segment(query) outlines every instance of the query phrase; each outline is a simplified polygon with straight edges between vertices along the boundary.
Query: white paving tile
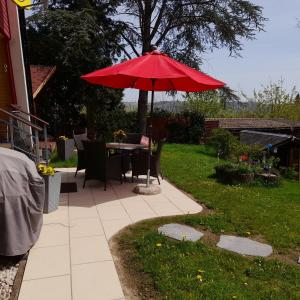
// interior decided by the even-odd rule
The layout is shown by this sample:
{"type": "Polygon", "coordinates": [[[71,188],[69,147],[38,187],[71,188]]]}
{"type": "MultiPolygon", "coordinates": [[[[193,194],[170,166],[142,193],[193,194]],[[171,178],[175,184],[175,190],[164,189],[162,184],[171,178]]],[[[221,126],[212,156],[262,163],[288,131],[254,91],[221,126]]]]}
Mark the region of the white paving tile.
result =
{"type": "Polygon", "coordinates": [[[67,276],[62,276],[54,277],[39,279],[35,280],[23,281],[18,300],[71,300],[71,292],[70,275],[65,275],[67,276]]]}
{"type": "Polygon", "coordinates": [[[40,279],[42,278],[60,276],[70,274],[70,261],[69,246],[56,246],[54,247],[48,247],[32,249],[30,252],[27,263],[24,275],[24,280],[40,279]]]}
{"type": "Polygon", "coordinates": [[[131,224],[133,222],[128,218],[123,218],[125,219],[110,220],[102,221],[106,237],[109,239],[119,231],[125,227],[131,224]]]}
{"type": "Polygon", "coordinates": [[[112,260],[112,258],[107,241],[105,236],[90,236],[92,237],[71,238],[71,259],[72,265],[79,264],[95,262],[108,260],[112,260]]]}
{"type": "Polygon", "coordinates": [[[106,261],[102,262],[72,266],[72,278],[73,300],[110,300],[123,298],[124,296],[116,270],[113,261],[106,261]]]}

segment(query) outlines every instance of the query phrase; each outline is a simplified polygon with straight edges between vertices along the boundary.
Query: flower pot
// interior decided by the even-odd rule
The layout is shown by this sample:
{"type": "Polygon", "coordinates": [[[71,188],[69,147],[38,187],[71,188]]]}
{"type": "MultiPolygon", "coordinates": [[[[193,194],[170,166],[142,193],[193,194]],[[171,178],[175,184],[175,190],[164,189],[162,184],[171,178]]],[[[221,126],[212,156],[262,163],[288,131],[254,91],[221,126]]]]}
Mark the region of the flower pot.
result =
{"type": "Polygon", "coordinates": [[[61,174],[60,172],[56,172],[53,176],[49,175],[41,175],[44,179],[45,183],[45,197],[44,208],[43,212],[45,213],[49,213],[54,211],[58,208],[60,196],[61,180],[61,174]]]}
{"type": "Polygon", "coordinates": [[[245,173],[243,174],[238,174],[238,178],[239,182],[246,184],[249,184],[253,182],[254,178],[254,173],[245,173]]]}
{"type": "Polygon", "coordinates": [[[58,140],[57,143],[57,149],[58,157],[63,160],[67,160],[73,155],[74,147],[74,140],[72,139],[68,139],[66,140],[58,140]]]}

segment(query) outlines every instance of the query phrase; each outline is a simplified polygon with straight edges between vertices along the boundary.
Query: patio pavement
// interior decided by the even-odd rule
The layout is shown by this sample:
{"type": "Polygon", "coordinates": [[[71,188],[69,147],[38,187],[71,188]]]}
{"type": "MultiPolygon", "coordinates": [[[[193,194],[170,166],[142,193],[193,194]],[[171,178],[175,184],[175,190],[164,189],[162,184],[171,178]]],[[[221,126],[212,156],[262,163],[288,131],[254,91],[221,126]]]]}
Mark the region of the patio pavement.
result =
{"type": "MultiPolygon", "coordinates": [[[[61,194],[59,209],[52,213],[44,215],[44,223],[39,240],[30,252],[19,296],[19,300],[112,300],[118,300],[125,299],[108,243],[109,239],[121,229],[130,224],[146,219],[164,216],[191,214],[202,212],[202,207],[186,195],[165,180],[161,183],[162,193],[154,196],[144,196],[135,194],[131,191],[137,183],[126,182],[122,185],[118,182],[110,182],[105,192],[103,188],[103,184],[97,181],[88,181],[84,190],[82,188],[84,174],[80,171],[76,177],[78,193],[61,194]]],[[[74,182],[74,168],[58,169],[63,172],[63,182],[74,182]]]]}

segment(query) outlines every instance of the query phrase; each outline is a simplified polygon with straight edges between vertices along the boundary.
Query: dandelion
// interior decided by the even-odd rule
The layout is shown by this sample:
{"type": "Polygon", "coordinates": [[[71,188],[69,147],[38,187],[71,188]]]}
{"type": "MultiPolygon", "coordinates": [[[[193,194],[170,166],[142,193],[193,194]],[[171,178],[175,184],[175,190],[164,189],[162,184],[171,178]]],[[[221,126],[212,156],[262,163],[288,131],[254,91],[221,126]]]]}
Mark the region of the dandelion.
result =
{"type": "Polygon", "coordinates": [[[157,243],[156,246],[157,247],[161,247],[163,245],[161,243],[157,243]]]}
{"type": "Polygon", "coordinates": [[[198,269],[199,274],[200,273],[204,273],[205,271],[201,269],[198,269]]]}
{"type": "Polygon", "coordinates": [[[250,233],[252,232],[248,231],[245,233],[249,236],[252,234],[250,233]]]}
{"type": "Polygon", "coordinates": [[[196,277],[201,283],[203,280],[203,279],[201,275],[197,275],[196,277]]]}
{"type": "Polygon", "coordinates": [[[233,295],[235,296],[232,296],[232,299],[237,299],[237,296],[233,295]]]}

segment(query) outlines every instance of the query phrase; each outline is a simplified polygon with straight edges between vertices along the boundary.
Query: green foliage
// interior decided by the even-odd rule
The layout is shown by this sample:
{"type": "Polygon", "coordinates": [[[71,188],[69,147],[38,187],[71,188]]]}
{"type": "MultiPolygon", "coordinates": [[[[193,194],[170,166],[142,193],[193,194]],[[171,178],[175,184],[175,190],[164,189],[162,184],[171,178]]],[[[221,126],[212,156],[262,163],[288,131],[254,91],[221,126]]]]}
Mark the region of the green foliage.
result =
{"type": "Polygon", "coordinates": [[[128,133],[129,132],[136,132],[137,124],[137,113],[133,111],[129,112],[126,112],[122,109],[117,109],[110,111],[104,111],[96,117],[96,134],[98,138],[102,138],[107,141],[113,141],[113,132],[119,129],[121,129],[128,133]]]}
{"type": "Polygon", "coordinates": [[[172,143],[185,143],[198,144],[201,137],[202,137],[204,130],[204,118],[202,114],[198,112],[186,111],[185,112],[169,116],[168,127],[168,141],[172,143]]]}
{"type": "Polygon", "coordinates": [[[197,93],[189,93],[186,98],[185,105],[185,109],[189,111],[201,113],[203,115],[207,118],[218,117],[230,117],[234,116],[234,112],[232,109],[228,108],[227,104],[239,101],[239,97],[228,87],[226,87],[216,90],[205,91],[197,93]]]}
{"type": "Polygon", "coordinates": [[[253,97],[247,97],[245,94],[244,97],[248,100],[254,101],[256,105],[254,112],[252,112],[252,116],[260,117],[275,118],[283,118],[291,120],[300,120],[300,108],[299,95],[294,86],[290,92],[289,92],[284,89],[283,85],[284,81],[280,80],[277,82],[271,82],[266,86],[262,86],[262,89],[259,91],[254,90],[253,97]]]}
{"type": "Polygon", "coordinates": [[[221,128],[217,128],[212,131],[212,135],[210,136],[208,140],[208,144],[215,148],[217,152],[219,157],[224,158],[228,158],[232,156],[234,152],[240,151],[240,144],[237,137],[235,136],[227,130],[221,128]]]}
{"type": "Polygon", "coordinates": [[[40,116],[49,121],[52,135],[71,134],[73,128],[80,124],[80,113],[85,106],[89,122],[87,126],[94,127],[95,106],[100,111],[114,108],[119,106],[122,96],[122,91],[103,88],[89,85],[80,78],[81,75],[112,64],[114,58],[120,54],[119,39],[119,29],[112,20],[106,17],[110,10],[109,5],[99,4],[93,7],[88,5],[87,1],[78,2],[76,9],[71,6],[67,9],[58,9],[63,1],[59,1],[52,9],[44,12],[38,12],[27,18],[27,33],[29,42],[30,64],[56,66],[56,73],[37,103],[40,116]]]}
{"type": "Polygon", "coordinates": [[[279,167],[280,174],[286,178],[289,179],[295,180],[297,178],[298,174],[298,173],[294,168],[288,167],[279,167]]]}
{"type": "Polygon", "coordinates": [[[71,158],[70,158],[67,160],[61,160],[58,155],[56,150],[51,154],[50,159],[50,166],[54,168],[67,168],[76,167],[77,165],[77,153],[74,153],[71,158]]]}

